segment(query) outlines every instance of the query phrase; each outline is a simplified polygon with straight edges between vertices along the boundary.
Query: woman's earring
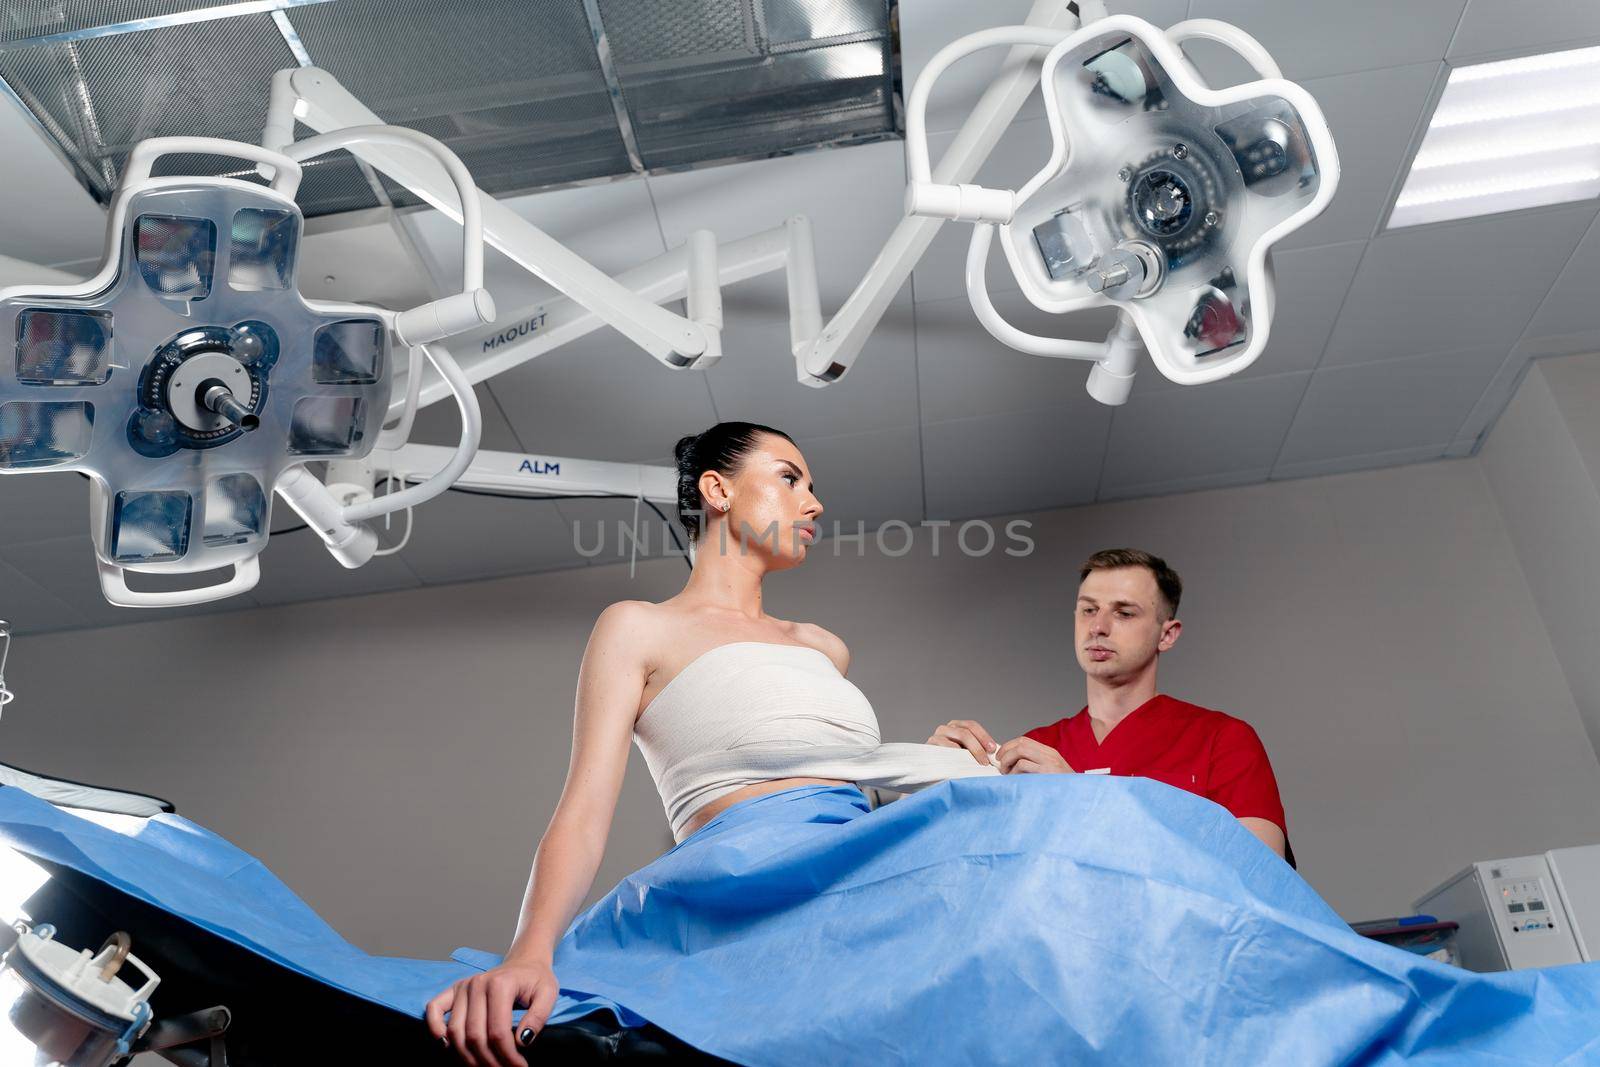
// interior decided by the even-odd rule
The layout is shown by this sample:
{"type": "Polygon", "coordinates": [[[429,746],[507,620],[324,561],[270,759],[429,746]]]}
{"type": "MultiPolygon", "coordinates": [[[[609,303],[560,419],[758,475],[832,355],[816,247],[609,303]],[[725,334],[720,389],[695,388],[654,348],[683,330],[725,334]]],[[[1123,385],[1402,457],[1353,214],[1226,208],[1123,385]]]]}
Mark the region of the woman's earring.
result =
{"type": "Polygon", "coordinates": [[[727,502],[721,503],[721,510],[725,513],[730,510],[731,504],[727,502]]]}

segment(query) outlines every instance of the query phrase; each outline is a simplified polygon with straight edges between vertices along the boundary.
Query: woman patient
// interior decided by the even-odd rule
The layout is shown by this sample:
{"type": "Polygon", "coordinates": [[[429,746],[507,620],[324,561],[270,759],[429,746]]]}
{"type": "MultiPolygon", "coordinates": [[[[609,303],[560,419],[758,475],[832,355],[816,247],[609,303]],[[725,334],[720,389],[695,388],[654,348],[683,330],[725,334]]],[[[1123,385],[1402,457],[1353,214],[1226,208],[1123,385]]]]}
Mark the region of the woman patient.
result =
{"type": "Polygon", "coordinates": [[[962,752],[925,745],[880,745],[876,718],[864,695],[844,678],[851,656],[843,641],[820,625],[777,619],[764,611],[762,584],[765,575],[801,564],[818,531],[815,520],[823,511],[804,458],[789,436],[770,427],[731,421],[677,442],[679,518],[695,546],[693,570],[682,592],[660,604],[620,601],[600,613],[579,671],[573,746],[566,785],[537,852],[516,935],[500,966],[444,991],[427,1006],[429,1027],[471,1062],[521,1064],[515,1045],[531,1043],[557,999],[558,983],[552,960],[601,863],[632,741],[637,742],[662,793],[675,837],[682,842],[735,804],[804,787],[842,788],[857,806],[864,798],[852,783],[864,781],[907,790],[954,777],[994,775],[962,752]],[[781,774],[787,766],[832,768],[849,778],[781,774]],[[513,1006],[529,1008],[513,1040],[513,1006]]]}
{"type": "Polygon", "coordinates": [[[550,1043],[533,1041],[549,1025],[561,1039],[603,1017],[643,1034],[646,1022],[705,1053],[746,1064],[1143,1062],[1336,1063],[1475,1054],[1501,1062],[1576,1062],[1600,1018],[1600,967],[1477,975],[1360,938],[1285,864],[1218,805],[1153,780],[1069,774],[1001,776],[960,749],[880,742],[874,710],[845,676],[850,652],[829,630],[765,613],[763,578],[803,562],[822,511],[802,452],[779,430],[727,422],[677,443],[680,518],[694,540],[694,568],[682,592],[661,603],[617,602],[599,616],[580,667],[572,752],[565,787],[537,852],[513,942],[501,960],[433,997],[425,1011],[428,1028],[471,1065],[518,1067],[550,1043]],[[679,845],[622,882],[574,921],[603,857],[632,740],[643,750],[679,845]],[[857,784],[879,785],[915,795],[873,811],[857,784]]]}

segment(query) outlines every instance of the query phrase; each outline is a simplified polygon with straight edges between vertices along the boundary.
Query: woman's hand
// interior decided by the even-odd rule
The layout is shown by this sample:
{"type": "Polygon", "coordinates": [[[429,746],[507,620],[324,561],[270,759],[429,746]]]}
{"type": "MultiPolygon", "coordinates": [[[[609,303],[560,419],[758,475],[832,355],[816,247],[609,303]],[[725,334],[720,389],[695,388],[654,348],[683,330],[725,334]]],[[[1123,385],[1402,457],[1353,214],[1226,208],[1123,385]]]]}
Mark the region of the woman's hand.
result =
{"type": "Polygon", "coordinates": [[[525,1067],[526,1063],[519,1049],[528,1046],[542,1028],[553,1007],[559,988],[551,966],[540,963],[507,963],[462,980],[434,997],[427,1005],[425,1016],[428,1028],[437,1039],[444,1040],[470,1067],[525,1067]],[[520,1024],[513,1027],[512,1014],[517,1006],[528,1009],[520,1024]]]}

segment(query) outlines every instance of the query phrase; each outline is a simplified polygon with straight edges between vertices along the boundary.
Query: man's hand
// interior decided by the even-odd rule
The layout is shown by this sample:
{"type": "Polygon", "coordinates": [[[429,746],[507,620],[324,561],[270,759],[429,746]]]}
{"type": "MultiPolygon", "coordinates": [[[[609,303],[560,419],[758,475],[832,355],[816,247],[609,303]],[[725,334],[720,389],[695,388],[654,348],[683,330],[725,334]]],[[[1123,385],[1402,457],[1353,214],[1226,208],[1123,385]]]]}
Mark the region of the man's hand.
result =
{"type": "Polygon", "coordinates": [[[1025,736],[1011,740],[1000,746],[996,755],[1002,774],[1031,773],[1076,773],[1056,749],[1025,736]]]}
{"type": "Polygon", "coordinates": [[[991,765],[991,756],[1000,746],[982,725],[972,720],[954,720],[940,726],[926,743],[955,748],[966,748],[977,762],[986,766],[991,765]]]}

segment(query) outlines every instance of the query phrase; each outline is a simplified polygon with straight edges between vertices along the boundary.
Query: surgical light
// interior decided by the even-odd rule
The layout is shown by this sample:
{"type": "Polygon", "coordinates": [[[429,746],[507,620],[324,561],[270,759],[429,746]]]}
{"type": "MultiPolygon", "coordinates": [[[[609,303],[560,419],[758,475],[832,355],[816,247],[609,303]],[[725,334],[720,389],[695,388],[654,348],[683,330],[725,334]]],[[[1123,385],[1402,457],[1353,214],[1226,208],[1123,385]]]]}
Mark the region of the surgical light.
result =
{"type": "Polygon", "coordinates": [[[1587,199],[1600,195],[1600,47],[1590,47],[1454,68],[1388,220],[1389,229],[1587,199]]]}
{"type": "Polygon", "coordinates": [[[161,979],[130,952],[131,942],[126,933],[115,933],[97,953],[75,952],[55,939],[55,929],[47,924],[32,927],[22,922],[1,931],[0,978],[0,1063],[41,1067],[105,1067],[126,1059],[138,1037],[148,1029],[152,1017],[148,999],[161,979]],[[142,973],[135,987],[119,976],[126,964],[142,973]]]}
{"type": "Polygon", "coordinates": [[[340,442],[347,453],[358,453],[377,432],[372,413],[388,404],[388,379],[333,385],[311,373],[312,338],[328,325],[359,316],[373,326],[374,364],[389,359],[384,322],[368,309],[307,303],[293,287],[301,223],[286,170],[274,188],[223,180],[148,178],[152,153],[136,153],[112,217],[112,243],[103,271],[79,288],[0,292],[0,337],[13,336],[18,347],[14,383],[0,369],[0,397],[11,417],[0,421],[0,469],[78,469],[93,474],[94,544],[101,563],[113,573],[160,562],[172,570],[198,571],[251,564],[268,537],[268,494],[296,453],[292,443],[305,437],[331,438],[326,426],[307,427],[306,407],[354,398],[340,442]],[[226,537],[210,535],[217,523],[210,504],[244,493],[255,506],[233,510],[226,537]],[[186,463],[161,463],[181,455],[186,463]]]}
{"type": "Polygon", "coordinates": [[[1122,403],[1131,389],[1138,340],[1168,379],[1191,385],[1237,373],[1256,359],[1267,344],[1274,297],[1268,249],[1323,210],[1337,186],[1338,156],[1320,110],[1305,89],[1284,80],[1263,47],[1234,26],[1196,19],[1163,31],[1139,18],[1113,16],[1090,21],[1067,37],[1028,26],[980,31],[949,46],[931,60],[910,96],[907,123],[909,213],[975,223],[966,272],[969,295],[981,322],[998,339],[1025,352],[1094,360],[1088,391],[1108,404],[1122,403]],[[935,183],[926,143],[925,111],[933,82],[953,61],[985,47],[1046,45],[1041,82],[1053,145],[1049,162],[1017,191],[935,183]],[[995,232],[1023,294],[1042,311],[1063,314],[1111,303],[1123,312],[1104,344],[1028,335],[1001,318],[988,296],[985,266],[995,232]],[[1210,90],[1180,50],[1182,41],[1202,37],[1233,47],[1262,77],[1224,90],[1210,90]]]}
{"type": "Polygon", "coordinates": [[[364,127],[275,149],[206,138],[159,138],[134,147],[110,212],[108,248],[102,269],[83,284],[0,289],[0,475],[75,469],[91,476],[91,530],[103,589],[110,602],[127,606],[177,606],[234,595],[254,587],[269,529],[273,491],[286,496],[346,566],[360,566],[377,544],[365,520],[421,502],[449,487],[446,478],[382,501],[342,507],[303,469],[305,462],[361,459],[373,450],[391,405],[394,343],[421,349],[449,383],[463,412],[462,452],[470,463],[482,425],[470,387],[445,354],[427,347],[437,339],[494,320],[493,302],[482,288],[482,243],[477,191],[461,162],[434,139],[403,128],[364,127]],[[296,289],[303,219],[295,200],[303,160],[359,141],[400,145],[438,157],[454,185],[466,234],[462,292],[406,312],[305,298],[296,289]],[[259,165],[268,184],[216,177],[152,175],[159,159],[192,154],[222,155],[259,165]],[[232,579],[198,589],[148,593],[128,588],[125,571],[196,573],[233,568],[232,579]]]}

